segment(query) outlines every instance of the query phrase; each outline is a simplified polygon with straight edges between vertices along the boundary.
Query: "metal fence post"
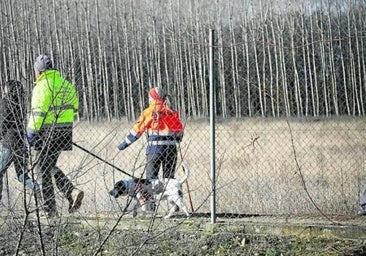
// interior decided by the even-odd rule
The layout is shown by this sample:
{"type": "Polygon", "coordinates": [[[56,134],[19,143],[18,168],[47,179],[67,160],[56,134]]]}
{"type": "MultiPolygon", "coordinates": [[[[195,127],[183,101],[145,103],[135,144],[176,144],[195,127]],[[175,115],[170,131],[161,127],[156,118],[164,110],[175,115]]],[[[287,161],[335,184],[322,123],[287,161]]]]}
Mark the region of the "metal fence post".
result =
{"type": "Polygon", "coordinates": [[[214,72],[214,46],[213,48],[214,40],[214,31],[215,30],[211,29],[209,35],[209,72],[210,94],[210,154],[211,176],[211,222],[214,223],[216,222],[216,194],[215,185],[216,187],[215,180],[215,123],[215,113],[216,115],[215,106],[215,95],[214,72]]]}

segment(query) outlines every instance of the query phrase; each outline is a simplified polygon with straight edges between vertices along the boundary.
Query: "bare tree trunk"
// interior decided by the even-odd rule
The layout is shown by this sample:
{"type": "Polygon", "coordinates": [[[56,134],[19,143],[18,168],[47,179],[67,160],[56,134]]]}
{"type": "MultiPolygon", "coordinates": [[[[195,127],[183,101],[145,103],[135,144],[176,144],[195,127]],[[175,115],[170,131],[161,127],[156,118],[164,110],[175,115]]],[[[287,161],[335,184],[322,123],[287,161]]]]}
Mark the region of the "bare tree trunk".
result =
{"type": "Polygon", "coordinates": [[[311,37],[312,57],[312,65],[314,81],[314,89],[312,89],[313,107],[313,116],[315,117],[319,116],[319,108],[320,106],[319,99],[318,79],[317,66],[318,68],[317,63],[315,57],[316,56],[315,51],[315,45],[316,43],[314,39],[314,35],[315,31],[314,30],[313,20],[312,18],[310,19],[311,23],[311,37]]]}
{"type": "Polygon", "coordinates": [[[14,68],[10,68],[9,70],[9,74],[11,78],[11,79],[18,78],[20,77],[18,64],[19,62],[19,48],[17,47],[18,41],[17,34],[15,31],[14,25],[17,23],[15,16],[14,18],[13,8],[11,4],[11,1],[6,1],[8,4],[8,10],[9,16],[8,23],[9,27],[8,36],[7,36],[9,40],[9,48],[10,48],[8,52],[9,56],[10,61],[11,59],[11,64],[15,66],[14,68]]]}
{"type": "MultiPolygon", "coordinates": [[[[87,58],[87,54],[86,54],[84,45],[82,44],[83,40],[78,40],[79,37],[82,33],[83,26],[82,15],[78,15],[75,22],[76,24],[76,34],[77,54],[78,54],[77,61],[80,72],[78,79],[82,78],[81,79],[81,81],[76,82],[76,80],[73,81],[75,85],[78,88],[81,84],[81,88],[79,91],[79,99],[81,99],[82,104],[80,104],[81,109],[79,109],[79,115],[86,117],[87,120],[90,120],[89,114],[89,108],[87,100],[87,93],[88,89],[86,88],[87,84],[87,80],[85,79],[87,75],[87,66],[85,66],[85,62],[80,60],[88,59],[87,58]]],[[[75,1],[75,9],[79,9],[79,3],[75,1]]],[[[70,49],[71,52],[74,49],[70,49]]]]}
{"type": "MultiPolygon", "coordinates": [[[[102,116],[105,116],[109,122],[110,121],[112,120],[111,109],[112,106],[110,104],[111,101],[110,96],[110,87],[111,89],[110,83],[111,79],[110,74],[108,63],[113,64],[112,59],[110,62],[107,56],[107,51],[104,46],[103,49],[103,61],[104,68],[103,70],[104,76],[103,90],[104,100],[105,114],[102,116]]],[[[109,32],[110,43],[112,44],[110,46],[113,50],[113,46],[112,41],[113,43],[112,34],[112,28],[111,26],[108,32],[109,32]]]]}
{"type": "MultiPolygon", "coordinates": [[[[184,56],[185,56],[186,62],[186,80],[187,88],[188,108],[190,112],[190,116],[197,117],[197,111],[195,101],[195,90],[196,86],[194,73],[193,66],[194,66],[193,62],[195,59],[194,55],[191,50],[192,48],[190,43],[186,43],[185,46],[185,50],[186,52],[184,56]]],[[[192,36],[191,39],[193,39],[192,36]]]]}
{"type": "Polygon", "coordinates": [[[181,25],[180,22],[180,15],[179,17],[180,10],[180,1],[177,2],[178,7],[174,7],[173,2],[175,1],[170,1],[170,22],[172,29],[172,40],[171,38],[172,46],[172,55],[174,60],[172,70],[173,70],[175,79],[174,84],[176,84],[177,92],[176,90],[177,101],[181,108],[182,109],[187,110],[185,99],[184,94],[185,96],[185,88],[183,76],[183,69],[181,44],[179,40],[181,37],[180,31],[179,29],[181,25]],[[175,17],[174,10],[177,10],[178,17],[175,17]],[[173,22],[177,19],[177,23],[173,22]]]}
{"type": "MultiPolygon", "coordinates": [[[[84,94],[84,102],[86,102],[87,110],[88,115],[87,116],[87,120],[91,120],[98,115],[97,114],[95,110],[95,103],[94,101],[96,97],[94,97],[95,93],[95,83],[93,75],[93,69],[92,64],[93,66],[92,45],[92,41],[90,37],[90,33],[87,31],[91,31],[90,30],[87,19],[85,19],[84,23],[86,39],[87,45],[86,44],[87,56],[87,64],[86,73],[87,81],[87,85],[85,88],[87,93],[84,94]]],[[[90,12],[89,5],[88,3],[85,3],[86,18],[91,16],[90,12]]]]}
{"type": "Polygon", "coordinates": [[[252,112],[251,95],[250,76],[250,67],[251,63],[250,62],[249,51],[249,47],[248,28],[248,24],[247,19],[243,19],[242,30],[243,37],[244,41],[243,46],[243,63],[246,63],[246,74],[245,76],[246,80],[247,94],[247,101],[248,111],[247,113],[249,117],[252,117],[253,113],[252,112]]]}
{"type": "MultiPolygon", "coordinates": [[[[354,117],[357,113],[357,109],[359,109],[358,94],[356,82],[355,66],[353,50],[352,45],[352,39],[350,36],[349,38],[348,42],[349,46],[349,65],[350,65],[349,69],[350,85],[352,89],[353,100],[352,103],[352,114],[354,117]]],[[[352,27],[351,23],[352,23],[350,14],[348,11],[347,15],[348,21],[348,31],[349,35],[353,34],[352,33],[352,27]]]]}
{"type": "MultiPolygon", "coordinates": [[[[198,108],[201,112],[200,116],[208,116],[209,109],[208,104],[208,94],[207,87],[208,89],[207,82],[207,76],[205,70],[205,63],[208,63],[208,61],[205,61],[208,51],[205,51],[206,48],[199,44],[197,47],[198,57],[198,84],[200,85],[200,89],[196,92],[201,94],[201,98],[197,96],[198,106],[198,108]],[[206,52],[207,54],[204,53],[206,52]]],[[[200,38],[207,46],[207,39],[205,36],[204,31],[200,32],[199,28],[200,28],[198,20],[196,25],[197,29],[197,38],[200,38]]]]}
{"type": "Polygon", "coordinates": [[[125,42],[124,47],[125,65],[124,63],[125,69],[125,74],[121,74],[126,78],[125,82],[126,90],[123,94],[126,95],[125,100],[125,104],[126,114],[129,120],[135,120],[134,101],[132,93],[132,82],[131,73],[132,67],[130,57],[130,52],[129,50],[130,46],[129,33],[128,35],[129,29],[127,26],[127,20],[125,15],[124,30],[124,36],[125,42]]]}
{"type": "MultiPolygon", "coordinates": [[[[74,47],[72,39],[74,37],[70,35],[67,38],[67,46],[65,52],[66,57],[67,55],[68,63],[71,64],[69,78],[72,83],[78,88],[78,85],[76,80],[77,76],[77,72],[75,68],[76,63],[76,59],[74,51],[75,51],[76,47],[74,47]]],[[[66,16],[65,25],[67,31],[72,31],[71,23],[70,12],[66,12],[66,16]]],[[[70,3],[66,1],[65,6],[66,4],[66,9],[69,10],[71,9],[70,3]]],[[[80,35],[75,35],[76,38],[80,35]]],[[[72,22],[75,23],[76,21],[72,22]]],[[[80,65],[80,63],[77,64],[80,65]]]]}
{"type": "MultiPolygon", "coordinates": [[[[47,6],[52,9],[49,13],[52,13],[52,21],[50,18],[50,29],[51,35],[53,34],[55,39],[54,41],[56,50],[55,51],[59,56],[63,56],[63,48],[62,39],[60,38],[59,31],[59,26],[60,28],[64,27],[64,25],[59,23],[64,23],[64,19],[58,19],[57,15],[56,14],[56,10],[58,10],[58,8],[56,4],[56,0],[52,0],[52,4],[48,3],[47,6]],[[52,29],[51,24],[53,24],[53,28],[52,29]]],[[[69,69],[68,68],[63,61],[66,60],[63,58],[57,58],[58,63],[60,64],[59,68],[65,72],[69,69]]],[[[51,41],[50,44],[52,45],[51,41]]],[[[49,40],[52,41],[54,40],[49,40]]]]}
{"type": "Polygon", "coordinates": [[[190,105],[191,117],[197,118],[199,111],[197,108],[197,95],[196,93],[198,88],[197,77],[196,65],[197,61],[195,53],[195,49],[193,43],[196,40],[195,35],[196,35],[195,31],[196,27],[194,23],[196,19],[195,12],[195,8],[194,1],[189,1],[189,11],[190,9],[189,26],[192,31],[189,37],[189,42],[186,43],[186,61],[188,66],[186,67],[188,80],[187,85],[190,84],[187,91],[189,96],[188,95],[188,100],[190,105]]]}
{"type": "MultiPolygon", "coordinates": [[[[347,81],[346,70],[345,65],[343,48],[342,44],[342,40],[339,40],[338,45],[339,45],[340,53],[341,68],[342,72],[341,74],[343,79],[342,78],[343,86],[344,102],[347,112],[348,115],[351,115],[350,104],[348,94],[347,81]]],[[[341,35],[340,28],[338,25],[338,32],[339,38],[341,35]]]]}
{"type": "Polygon", "coordinates": [[[287,72],[285,55],[284,48],[285,50],[284,41],[284,25],[283,20],[277,20],[277,27],[279,34],[279,43],[278,41],[279,47],[279,58],[280,70],[281,78],[282,90],[284,105],[284,113],[286,113],[286,117],[292,116],[291,115],[291,111],[289,99],[289,95],[287,81],[287,72]]]}
{"type": "MultiPolygon", "coordinates": [[[[226,84],[225,73],[224,52],[222,47],[220,47],[216,49],[218,54],[218,61],[219,63],[218,68],[216,72],[217,72],[219,78],[219,82],[216,87],[218,92],[216,95],[216,101],[217,105],[216,105],[218,114],[220,114],[224,119],[226,116],[226,107],[225,109],[226,101],[226,97],[225,99],[226,91],[226,84]]],[[[223,45],[223,41],[221,29],[218,29],[217,33],[218,39],[218,45],[222,46],[223,45]]]]}
{"type": "Polygon", "coordinates": [[[121,42],[122,40],[120,36],[122,31],[120,31],[121,27],[120,22],[122,18],[119,14],[119,8],[118,3],[120,1],[114,0],[112,5],[110,6],[111,12],[111,16],[113,16],[114,26],[115,29],[111,32],[113,37],[113,41],[115,42],[114,47],[116,54],[114,54],[111,65],[112,89],[113,93],[112,97],[113,107],[113,116],[118,120],[122,118],[124,109],[120,106],[123,104],[121,99],[125,99],[123,92],[124,85],[123,80],[124,82],[124,76],[120,75],[122,68],[122,63],[121,42]],[[119,78],[119,77],[121,77],[121,82],[119,78]]]}
{"type": "MultiPolygon", "coordinates": [[[[34,77],[33,66],[29,67],[29,63],[33,63],[34,59],[33,48],[29,47],[29,43],[33,39],[34,35],[31,30],[31,16],[29,10],[29,5],[32,5],[32,2],[22,1],[20,6],[21,10],[19,11],[20,15],[24,17],[23,22],[23,27],[24,31],[23,35],[23,39],[17,46],[18,48],[23,50],[19,52],[20,56],[19,57],[20,62],[19,65],[20,72],[19,73],[20,77],[17,79],[28,81],[25,83],[26,91],[26,100],[30,94],[31,88],[33,84],[34,77]]],[[[1,82],[1,75],[0,80],[1,82]]]]}
{"type": "MultiPolygon", "coordinates": [[[[4,81],[1,81],[1,85],[5,83],[5,81],[9,80],[9,71],[7,67],[8,67],[8,60],[7,51],[2,51],[2,62],[0,62],[3,72],[4,81]]],[[[10,44],[6,41],[10,40],[8,38],[7,28],[6,30],[6,27],[5,25],[3,29],[0,29],[1,35],[0,41],[1,43],[1,48],[5,48],[5,47],[10,44]]],[[[8,16],[4,15],[0,15],[0,18],[1,24],[5,24],[6,25],[11,21],[8,20],[8,16]]],[[[7,5],[10,2],[6,1],[2,1],[0,2],[1,6],[1,10],[5,10],[8,8],[7,5]]]]}
{"type": "Polygon", "coordinates": [[[262,85],[260,72],[259,67],[259,63],[257,51],[256,34],[257,27],[252,22],[252,41],[254,57],[254,62],[256,73],[257,80],[256,82],[258,95],[260,111],[261,116],[264,117],[264,109],[262,95],[262,85]]]}
{"type": "Polygon", "coordinates": [[[320,39],[319,46],[320,54],[321,64],[320,68],[322,76],[321,76],[323,92],[323,100],[324,114],[328,117],[330,113],[328,95],[327,84],[327,80],[328,74],[325,59],[326,58],[325,53],[325,42],[323,24],[323,19],[322,14],[316,15],[316,19],[318,26],[318,30],[320,34],[321,38],[320,39]]]}
{"type": "Polygon", "coordinates": [[[309,97],[309,89],[308,91],[309,83],[309,79],[311,84],[311,70],[309,65],[308,67],[308,58],[309,54],[308,39],[307,41],[308,36],[308,32],[304,19],[305,12],[301,16],[301,38],[303,47],[302,48],[303,67],[304,71],[304,83],[305,101],[305,105],[304,116],[308,118],[309,112],[309,106],[310,102],[309,97]]]}
{"type": "Polygon", "coordinates": [[[300,89],[299,77],[297,69],[297,62],[296,53],[297,55],[296,49],[297,51],[295,44],[295,37],[298,35],[295,35],[295,22],[294,18],[290,18],[289,24],[290,22],[290,32],[291,50],[293,69],[293,73],[294,79],[293,81],[294,85],[294,89],[293,87],[295,97],[296,109],[297,116],[300,117],[303,115],[302,101],[302,97],[300,89]]]}
{"type": "MultiPolygon", "coordinates": [[[[366,62],[365,57],[366,57],[364,37],[356,37],[359,38],[360,42],[360,48],[359,46],[360,52],[359,56],[361,57],[360,62],[361,70],[359,74],[361,78],[360,79],[361,95],[360,99],[361,101],[362,111],[362,115],[365,115],[365,100],[363,96],[364,95],[366,95],[366,62]]],[[[359,15],[361,16],[359,22],[361,27],[366,27],[366,20],[364,15],[359,15]]]]}
{"type": "MultiPolygon", "coordinates": [[[[55,37],[54,28],[53,29],[52,25],[54,22],[51,17],[52,11],[52,6],[50,2],[54,0],[46,0],[46,2],[45,6],[43,6],[41,13],[46,13],[46,15],[44,15],[42,20],[43,22],[44,32],[45,30],[48,36],[49,34],[49,38],[53,38],[55,37]]],[[[58,69],[63,70],[64,67],[60,64],[61,62],[59,58],[57,58],[59,52],[55,51],[54,44],[53,40],[45,40],[45,38],[42,38],[43,41],[45,45],[40,53],[41,54],[47,54],[51,56],[54,60],[54,64],[58,69]],[[45,49],[49,49],[49,53],[45,52],[45,49]]],[[[45,36],[44,33],[43,36],[45,36]]]]}
{"type": "MultiPolygon", "coordinates": [[[[364,106],[363,101],[363,86],[366,86],[363,84],[362,75],[362,71],[361,56],[362,56],[359,43],[359,40],[362,40],[363,37],[360,37],[356,36],[354,40],[355,40],[355,48],[357,59],[357,63],[358,85],[359,85],[357,90],[358,92],[357,104],[358,108],[358,115],[360,116],[365,114],[364,106]]],[[[355,13],[356,12],[352,11],[353,27],[354,31],[354,35],[362,34],[361,33],[363,32],[359,32],[356,24],[359,22],[359,19],[355,17],[355,13]]]]}
{"type": "Polygon", "coordinates": [[[261,32],[261,38],[263,43],[261,43],[262,49],[261,56],[262,54],[262,70],[259,72],[262,73],[261,78],[262,76],[261,81],[259,81],[261,88],[259,92],[260,98],[261,103],[262,101],[261,108],[262,115],[263,117],[267,116],[267,106],[266,93],[267,73],[266,68],[267,64],[266,53],[266,44],[263,42],[267,42],[267,40],[265,34],[265,29],[267,25],[265,21],[267,20],[268,6],[267,4],[263,4],[262,0],[260,2],[260,12],[261,32]]]}
{"type": "MultiPolygon", "coordinates": [[[[268,56],[269,77],[269,92],[266,92],[266,96],[269,96],[270,106],[269,115],[270,113],[272,117],[275,117],[276,116],[275,107],[275,101],[273,93],[274,87],[274,76],[273,72],[274,72],[273,68],[272,49],[275,48],[273,44],[272,46],[270,43],[268,43],[266,51],[268,56]]],[[[269,26],[273,26],[271,22],[270,25],[266,25],[265,28],[265,35],[268,41],[268,42],[272,41],[273,41],[274,36],[272,37],[270,36],[269,27],[269,26]]]]}
{"type": "Polygon", "coordinates": [[[144,69],[144,65],[147,65],[149,62],[149,55],[153,46],[146,42],[145,51],[145,56],[143,49],[143,28],[140,24],[140,29],[136,31],[137,38],[136,36],[135,42],[137,42],[137,46],[138,47],[134,46],[134,51],[133,55],[135,60],[135,75],[136,83],[135,87],[137,87],[138,97],[139,108],[140,110],[144,108],[145,104],[144,98],[146,98],[146,93],[145,86],[150,87],[157,86],[154,81],[154,78],[150,75],[145,73],[144,69]]]}
{"type": "Polygon", "coordinates": [[[101,119],[102,121],[102,115],[103,108],[102,104],[103,100],[103,92],[102,94],[103,89],[102,89],[104,81],[103,79],[102,54],[101,37],[100,24],[100,20],[99,7],[98,0],[94,0],[95,13],[96,23],[96,46],[94,47],[97,47],[96,52],[94,64],[94,71],[95,81],[97,81],[95,84],[96,97],[95,98],[95,106],[96,120],[100,121],[101,119]]]}
{"type": "Polygon", "coordinates": [[[166,27],[163,23],[162,31],[163,35],[163,53],[164,65],[165,79],[165,83],[163,79],[162,83],[166,85],[168,91],[171,92],[172,90],[173,85],[171,83],[169,71],[170,64],[171,62],[169,61],[168,63],[169,56],[167,55],[169,55],[167,47],[168,34],[166,32],[166,27]]]}
{"type": "MultiPolygon", "coordinates": [[[[338,82],[337,80],[334,62],[334,58],[335,50],[333,46],[333,41],[329,40],[329,72],[331,87],[332,89],[330,93],[331,95],[331,102],[333,102],[335,115],[339,116],[338,95],[337,96],[338,90],[338,82]]],[[[328,31],[328,37],[331,39],[333,38],[332,26],[331,17],[331,12],[329,9],[327,13],[328,31]]]]}
{"type": "Polygon", "coordinates": [[[239,72],[238,67],[238,60],[237,55],[238,57],[236,41],[235,37],[235,33],[232,20],[230,20],[229,27],[230,25],[230,30],[232,43],[232,47],[230,48],[231,54],[231,66],[232,66],[231,70],[232,74],[233,91],[234,107],[236,119],[241,117],[241,112],[240,91],[240,86],[238,76],[239,72]]]}
{"type": "MultiPolygon", "coordinates": [[[[33,41],[37,50],[37,54],[39,54],[42,52],[42,48],[40,35],[39,28],[40,28],[39,21],[38,19],[34,19],[33,23],[34,25],[35,37],[34,35],[33,41]]],[[[34,17],[39,17],[39,11],[37,7],[41,5],[38,2],[38,0],[33,0],[33,4],[34,8],[31,10],[34,10],[34,17]]]]}
{"type": "Polygon", "coordinates": [[[279,48],[278,46],[277,35],[275,32],[275,27],[273,23],[273,21],[271,21],[271,30],[274,47],[275,75],[275,88],[276,89],[271,90],[271,97],[273,100],[273,104],[272,102],[273,108],[274,116],[280,116],[281,109],[280,108],[280,66],[278,58],[278,52],[279,48]],[[275,91],[274,95],[273,92],[274,90],[276,90],[275,91]]]}

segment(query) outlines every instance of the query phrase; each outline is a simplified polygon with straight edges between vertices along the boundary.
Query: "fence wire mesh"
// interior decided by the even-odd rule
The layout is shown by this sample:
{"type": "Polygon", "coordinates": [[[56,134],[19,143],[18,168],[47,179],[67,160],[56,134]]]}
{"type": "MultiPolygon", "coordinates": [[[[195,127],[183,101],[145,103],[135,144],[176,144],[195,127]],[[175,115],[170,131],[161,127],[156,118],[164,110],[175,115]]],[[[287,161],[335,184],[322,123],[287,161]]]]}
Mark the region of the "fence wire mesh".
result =
{"type": "MultiPolygon", "coordinates": [[[[247,13],[236,20],[222,21],[215,31],[214,57],[216,113],[217,189],[217,211],[225,213],[281,214],[286,213],[314,213],[320,209],[330,213],[349,213],[355,210],[364,179],[364,154],[365,150],[364,113],[365,76],[363,42],[363,19],[346,26],[338,26],[346,17],[355,19],[362,14],[362,9],[351,16],[330,13],[313,13],[307,16],[297,16],[290,12],[277,17],[274,11],[265,20],[255,18],[247,13]]],[[[137,144],[120,153],[116,147],[123,138],[148,102],[147,91],[154,86],[163,86],[171,96],[172,107],[180,112],[185,128],[184,139],[180,145],[177,176],[182,173],[181,162],[187,162],[192,170],[189,180],[191,197],[196,211],[209,212],[210,172],[208,104],[209,93],[208,86],[208,32],[201,27],[196,36],[187,32],[180,33],[170,30],[168,22],[144,28],[142,23],[133,33],[134,21],[113,12],[116,19],[98,20],[90,16],[112,10],[102,6],[92,10],[88,3],[84,3],[87,13],[71,12],[66,24],[55,23],[58,30],[51,34],[57,44],[50,44],[40,39],[38,43],[13,45],[11,33],[3,39],[3,46],[12,45],[3,57],[3,70],[17,48],[20,55],[12,68],[2,74],[2,83],[12,78],[20,78],[28,90],[26,97],[29,103],[32,89],[34,53],[50,53],[58,69],[77,87],[80,102],[79,117],[74,129],[74,142],[112,164],[106,164],[79,148],[63,153],[58,163],[86,192],[84,211],[111,211],[116,204],[107,193],[114,183],[126,175],[110,166],[114,165],[127,172],[143,177],[145,163],[144,150],[146,139],[142,137],[137,144]],[[74,27],[70,33],[61,36],[58,31],[67,27],[68,22],[82,22],[87,26],[74,27]],[[99,21],[99,37],[93,37],[86,31],[99,21]],[[131,41],[130,35],[138,36],[131,41]]],[[[10,18],[3,17],[3,31],[7,32],[13,25],[21,35],[30,32],[15,24],[10,18]]],[[[6,186],[10,194],[8,205],[13,205],[20,194],[11,192],[20,184],[6,186]]],[[[70,1],[61,8],[75,6],[70,1]]],[[[146,9],[140,9],[135,15],[141,15],[146,9]]],[[[9,182],[15,181],[10,171],[9,182]]],[[[20,11],[25,12],[25,6],[20,6],[20,11]]],[[[46,30],[48,25],[40,28],[46,30]]]]}
{"type": "MultiPolygon", "coordinates": [[[[48,1],[48,14],[38,23],[32,24],[44,7],[38,0],[31,2],[23,1],[17,6],[3,1],[0,6],[8,15],[1,15],[1,47],[0,83],[13,79],[21,81],[25,87],[26,110],[29,116],[34,77],[33,66],[37,54],[49,54],[55,66],[76,87],[80,104],[73,131],[74,150],[62,152],[57,163],[77,188],[83,190],[85,194],[80,210],[75,215],[119,216],[126,206],[132,211],[131,197],[113,198],[109,193],[115,183],[132,175],[145,178],[147,137],[143,136],[124,151],[118,151],[117,146],[131,129],[142,110],[148,106],[148,90],[155,86],[163,86],[170,96],[172,109],[179,111],[185,127],[183,139],[178,148],[178,158],[175,177],[179,179],[184,175],[183,162],[189,166],[190,174],[187,182],[183,184],[184,198],[189,209],[197,214],[210,212],[211,181],[209,103],[209,48],[214,47],[215,114],[216,210],[223,216],[300,214],[353,214],[357,209],[366,179],[365,87],[366,77],[364,42],[365,36],[365,4],[361,1],[328,1],[282,8],[282,4],[267,3],[260,7],[250,1],[244,4],[237,1],[207,5],[193,1],[186,4],[172,1],[158,5],[153,1],[115,1],[111,4],[98,2],[48,1]],[[209,28],[215,28],[215,45],[208,45],[209,28]]],[[[18,181],[12,164],[4,174],[0,214],[8,216],[35,203],[18,181]]],[[[58,212],[68,215],[68,202],[60,192],[56,190],[58,212]]],[[[32,151],[30,169],[36,171],[37,156],[32,151]]],[[[160,212],[167,211],[167,205],[161,204],[160,212]]],[[[23,139],[26,131],[19,131],[23,139]]]]}

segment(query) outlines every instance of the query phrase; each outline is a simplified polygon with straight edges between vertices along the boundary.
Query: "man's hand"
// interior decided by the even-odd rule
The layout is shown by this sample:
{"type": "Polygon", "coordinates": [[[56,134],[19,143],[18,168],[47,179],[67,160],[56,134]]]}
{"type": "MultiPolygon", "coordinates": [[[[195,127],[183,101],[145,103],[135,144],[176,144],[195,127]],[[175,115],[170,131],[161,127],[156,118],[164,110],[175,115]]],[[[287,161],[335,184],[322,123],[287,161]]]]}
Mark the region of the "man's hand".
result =
{"type": "Polygon", "coordinates": [[[32,145],[35,141],[38,136],[38,133],[34,131],[27,130],[27,139],[29,144],[32,145]]]}

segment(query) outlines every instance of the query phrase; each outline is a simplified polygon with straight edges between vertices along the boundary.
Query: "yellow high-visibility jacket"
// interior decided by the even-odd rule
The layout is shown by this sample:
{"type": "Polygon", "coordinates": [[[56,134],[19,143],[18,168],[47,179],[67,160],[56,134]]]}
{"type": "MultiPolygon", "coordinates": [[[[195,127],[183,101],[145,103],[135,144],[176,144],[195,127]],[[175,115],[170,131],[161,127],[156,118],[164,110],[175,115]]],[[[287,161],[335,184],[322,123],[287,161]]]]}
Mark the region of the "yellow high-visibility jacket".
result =
{"type": "Polygon", "coordinates": [[[72,132],[72,129],[74,118],[78,111],[79,103],[75,87],[70,82],[63,78],[58,70],[47,70],[39,76],[35,82],[35,85],[32,92],[31,111],[28,123],[27,130],[31,132],[35,132],[41,135],[43,131],[52,129],[54,131],[59,131],[60,130],[72,132]]]}

